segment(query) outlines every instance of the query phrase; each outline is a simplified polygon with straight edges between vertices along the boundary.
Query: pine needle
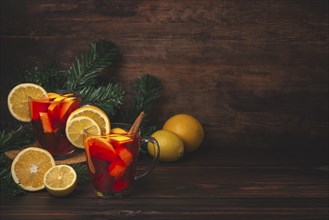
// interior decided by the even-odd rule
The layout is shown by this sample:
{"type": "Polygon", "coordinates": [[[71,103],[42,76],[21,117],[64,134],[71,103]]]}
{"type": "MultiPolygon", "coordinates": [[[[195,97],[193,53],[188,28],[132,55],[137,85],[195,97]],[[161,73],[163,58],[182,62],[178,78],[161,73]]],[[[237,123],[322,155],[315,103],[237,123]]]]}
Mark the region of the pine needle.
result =
{"type": "MultiPolygon", "coordinates": [[[[151,111],[152,107],[159,98],[161,94],[162,88],[159,81],[155,77],[148,74],[143,74],[135,81],[132,95],[133,101],[132,105],[127,111],[120,109],[124,103],[125,93],[119,85],[105,82],[99,85],[97,80],[101,72],[106,68],[112,64],[118,53],[118,48],[110,41],[104,40],[100,40],[92,43],[89,51],[75,58],[71,66],[68,70],[62,70],[58,64],[54,62],[44,68],[33,67],[23,71],[19,82],[30,82],[35,83],[43,87],[48,91],[53,91],[59,89],[65,89],[79,94],[82,98],[84,104],[89,104],[97,106],[105,111],[111,119],[118,119],[122,122],[130,123],[136,118],[139,113],[143,111],[147,113],[151,111]]],[[[33,142],[33,138],[32,129],[30,124],[25,124],[12,129],[0,131],[0,162],[1,170],[0,174],[1,184],[1,196],[14,196],[19,194],[26,193],[12,180],[10,169],[10,163],[8,159],[4,154],[7,150],[20,148],[33,142]]],[[[89,181],[88,171],[85,163],[80,163],[72,165],[78,176],[78,183],[85,183],[89,181]]],[[[143,136],[152,134],[156,129],[155,126],[143,124],[141,129],[143,136]]],[[[142,152],[146,153],[146,146],[142,145],[142,152]]]]}
{"type": "Polygon", "coordinates": [[[113,61],[116,57],[118,53],[118,48],[110,41],[104,40],[100,40],[92,43],[90,49],[87,53],[81,55],[75,58],[71,66],[67,72],[67,78],[66,89],[72,91],[76,91],[87,86],[95,86],[97,82],[97,78],[102,70],[111,65],[113,61]]]}
{"type": "Polygon", "coordinates": [[[11,168],[9,159],[3,154],[1,154],[0,157],[0,166],[1,168],[0,172],[0,176],[1,182],[0,180],[1,192],[1,197],[11,197],[22,194],[25,194],[25,191],[16,184],[13,179],[11,175],[11,168]]]}
{"type": "Polygon", "coordinates": [[[1,154],[9,150],[16,149],[20,148],[33,142],[34,138],[33,137],[32,128],[30,124],[19,125],[18,127],[8,131],[4,130],[0,132],[0,154],[1,154]]]}
{"type": "MultiPolygon", "coordinates": [[[[149,74],[143,74],[137,79],[136,79],[134,84],[132,96],[133,98],[133,103],[134,105],[130,114],[128,114],[134,118],[136,118],[138,114],[142,111],[146,113],[146,118],[149,112],[151,112],[152,108],[157,100],[160,98],[162,90],[162,86],[157,78],[149,74]]],[[[148,121],[144,118],[144,122],[148,121]]]]}
{"type": "Polygon", "coordinates": [[[160,83],[158,79],[155,77],[149,74],[143,74],[135,81],[133,94],[134,104],[134,105],[136,112],[140,112],[145,111],[143,112],[148,113],[151,109],[153,105],[158,99],[161,95],[162,88],[160,83]]]}
{"type": "Polygon", "coordinates": [[[47,90],[47,91],[51,91],[58,90],[63,88],[66,81],[66,71],[61,70],[61,67],[58,62],[54,61],[50,61],[47,65],[43,67],[33,66],[25,67],[25,69],[20,68],[19,73],[19,83],[31,82],[41,86],[47,90]]]}
{"type": "Polygon", "coordinates": [[[105,86],[93,87],[86,87],[81,89],[78,93],[82,98],[84,104],[91,104],[97,106],[107,113],[110,118],[115,115],[116,112],[119,107],[123,104],[124,98],[124,91],[118,85],[109,83],[109,84],[105,86]]]}
{"type": "Polygon", "coordinates": [[[73,164],[71,165],[76,172],[77,174],[77,178],[78,184],[88,183],[90,179],[89,178],[88,169],[86,163],[80,163],[76,164],[73,164]]]}

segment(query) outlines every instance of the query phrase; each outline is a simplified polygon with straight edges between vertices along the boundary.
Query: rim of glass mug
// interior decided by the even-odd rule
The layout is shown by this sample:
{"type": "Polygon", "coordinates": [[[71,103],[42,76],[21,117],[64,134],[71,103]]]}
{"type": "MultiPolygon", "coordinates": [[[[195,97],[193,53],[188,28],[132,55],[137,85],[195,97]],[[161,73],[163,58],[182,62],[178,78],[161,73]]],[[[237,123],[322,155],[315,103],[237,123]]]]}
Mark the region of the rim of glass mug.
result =
{"type": "MultiPolygon", "coordinates": [[[[81,102],[80,103],[80,104],[82,103],[82,99],[80,95],[71,91],[67,90],[55,90],[47,92],[48,94],[51,93],[56,93],[60,95],[70,94],[74,94],[70,97],[72,97],[76,98],[73,100],[81,102]]],[[[72,102],[72,100],[68,100],[64,99],[56,101],[54,100],[50,100],[47,98],[36,98],[28,97],[28,100],[29,102],[32,101],[43,103],[59,103],[68,102],[72,102]]],[[[68,98],[70,98],[69,96],[68,98]]]]}

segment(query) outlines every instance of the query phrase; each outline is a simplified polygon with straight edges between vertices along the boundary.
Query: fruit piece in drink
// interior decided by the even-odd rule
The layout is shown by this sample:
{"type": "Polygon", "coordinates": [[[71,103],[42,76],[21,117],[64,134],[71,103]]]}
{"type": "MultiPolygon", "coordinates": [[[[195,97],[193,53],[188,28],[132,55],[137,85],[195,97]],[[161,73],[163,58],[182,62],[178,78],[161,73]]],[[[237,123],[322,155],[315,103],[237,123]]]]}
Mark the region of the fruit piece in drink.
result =
{"type": "Polygon", "coordinates": [[[88,141],[89,148],[90,154],[91,156],[101,160],[113,161],[114,160],[117,158],[117,154],[112,145],[104,139],[102,138],[92,138],[92,139],[88,141]]]}
{"type": "Polygon", "coordinates": [[[119,179],[125,174],[126,168],[126,167],[122,160],[118,158],[118,159],[114,160],[116,161],[111,162],[109,166],[108,167],[108,171],[109,175],[114,177],[114,180],[118,180],[119,179]]]}
{"type": "Polygon", "coordinates": [[[121,128],[115,128],[111,129],[111,132],[109,133],[114,134],[126,135],[128,132],[121,128]]]}
{"type": "Polygon", "coordinates": [[[51,133],[55,131],[53,123],[50,119],[48,115],[48,113],[44,112],[40,112],[40,117],[44,133],[51,133]]]}
{"type": "Polygon", "coordinates": [[[74,101],[75,100],[70,100],[72,101],[65,101],[61,103],[61,106],[59,112],[59,118],[63,123],[65,120],[65,123],[67,119],[71,113],[72,112],[76,109],[78,108],[79,103],[74,101]]]}
{"type": "Polygon", "coordinates": [[[34,133],[37,140],[41,147],[49,151],[53,156],[60,157],[68,154],[74,151],[74,147],[72,145],[67,139],[65,131],[66,120],[69,114],[78,107],[81,101],[76,95],[74,99],[66,100],[73,97],[66,97],[62,95],[55,93],[48,93],[49,98],[43,99],[30,99],[30,108],[34,133]]]}
{"type": "Polygon", "coordinates": [[[129,166],[133,160],[133,155],[126,147],[122,146],[117,146],[115,150],[117,154],[123,162],[126,165],[124,166],[129,166]]]}

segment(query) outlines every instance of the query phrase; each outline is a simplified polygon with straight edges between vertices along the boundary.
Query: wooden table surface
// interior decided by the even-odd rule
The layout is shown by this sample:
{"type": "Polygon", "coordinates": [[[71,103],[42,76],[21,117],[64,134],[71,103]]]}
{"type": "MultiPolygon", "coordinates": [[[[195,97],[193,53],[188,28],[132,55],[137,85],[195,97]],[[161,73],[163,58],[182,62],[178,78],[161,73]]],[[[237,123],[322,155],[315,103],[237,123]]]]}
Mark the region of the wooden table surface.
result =
{"type": "MultiPolygon", "coordinates": [[[[135,183],[133,192],[128,198],[112,200],[96,198],[89,184],[79,184],[73,194],[62,198],[51,197],[46,191],[37,192],[11,198],[1,198],[1,219],[133,219],[328,219],[328,161],[327,152],[318,152],[302,149],[294,151],[289,151],[266,149],[221,148],[202,146],[202,148],[174,163],[160,163],[151,174],[135,183]]],[[[148,158],[142,158],[142,167],[148,162],[148,158]]]]}
{"type": "MultiPolygon", "coordinates": [[[[232,0],[78,0],[32,0],[0,1],[1,8],[0,49],[1,53],[0,92],[0,128],[7,129],[11,117],[5,99],[18,78],[18,70],[25,71],[23,67],[28,66],[39,72],[53,61],[58,61],[62,70],[67,70],[76,56],[86,52],[91,42],[104,38],[113,41],[120,50],[120,56],[112,66],[104,71],[101,80],[117,83],[126,91],[128,100],[134,80],[143,73],[150,73],[158,78],[163,86],[163,95],[152,112],[154,121],[161,127],[166,118],[178,113],[190,113],[199,119],[205,127],[207,140],[199,150],[174,163],[160,163],[150,175],[136,183],[130,197],[120,200],[105,200],[96,198],[89,184],[79,184],[72,195],[62,198],[54,198],[44,191],[24,195],[8,199],[1,197],[0,219],[137,219],[222,219],[290,219],[328,219],[328,44],[328,0],[256,0],[252,1],[232,0]]],[[[142,158],[143,166],[148,162],[148,158],[142,158]]],[[[130,105],[129,100],[124,107],[130,105]]]]}

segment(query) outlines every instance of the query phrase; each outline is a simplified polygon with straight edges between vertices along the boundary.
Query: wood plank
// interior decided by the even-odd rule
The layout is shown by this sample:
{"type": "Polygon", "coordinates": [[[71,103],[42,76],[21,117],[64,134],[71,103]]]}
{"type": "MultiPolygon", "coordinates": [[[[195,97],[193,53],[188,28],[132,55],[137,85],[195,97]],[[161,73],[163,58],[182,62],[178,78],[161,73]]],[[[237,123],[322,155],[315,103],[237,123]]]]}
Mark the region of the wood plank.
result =
{"type": "MultiPolygon", "coordinates": [[[[137,182],[130,197],[120,200],[104,200],[96,198],[89,184],[80,184],[71,196],[62,198],[54,198],[45,191],[38,192],[8,199],[1,196],[0,213],[2,219],[142,219],[328,219],[328,21],[328,0],[290,0],[268,1],[178,0],[158,1],[136,0],[81,0],[33,0],[1,1],[1,20],[0,127],[7,128],[11,117],[7,111],[6,98],[17,77],[16,68],[29,64],[41,66],[55,56],[65,69],[70,66],[73,58],[88,49],[90,42],[100,38],[110,39],[118,45],[121,53],[117,63],[106,72],[108,80],[119,83],[129,95],[134,80],[142,73],[150,73],[159,78],[164,88],[163,98],[156,105],[151,118],[160,128],[168,117],[179,112],[190,113],[199,118],[205,126],[206,138],[199,149],[174,163],[159,163],[156,169],[147,177],[137,182]]],[[[137,170],[143,171],[151,159],[143,154],[137,170]]]]}
{"type": "Polygon", "coordinates": [[[205,200],[201,199],[197,200],[175,199],[154,199],[145,201],[144,199],[108,200],[94,200],[95,206],[90,206],[90,201],[88,205],[86,200],[81,199],[81,205],[77,206],[71,205],[76,201],[71,199],[60,199],[66,206],[60,207],[46,198],[39,198],[35,200],[40,202],[36,204],[29,204],[23,205],[14,210],[6,210],[0,214],[7,219],[42,219],[51,215],[51,219],[63,219],[67,218],[74,219],[118,219],[122,218],[145,219],[219,219],[265,219],[325,219],[328,210],[326,206],[329,203],[324,199],[292,199],[288,198],[284,200],[268,199],[234,199],[212,200],[205,200]],[[45,202],[49,203],[53,205],[52,211],[46,210],[45,202]],[[38,210],[34,209],[38,206],[38,210]]]}
{"type": "Polygon", "coordinates": [[[139,219],[212,219],[223,218],[232,219],[242,217],[249,219],[260,218],[279,219],[322,219],[328,214],[328,190],[326,182],[328,177],[328,172],[326,171],[288,167],[281,168],[229,167],[220,168],[214,167],[168,167],[160,165],[151,175],[136,183],[130,197],[120,200],[109,200],[96,198],[89,185],[80,185],[69,197],[59,198],[54,198],[44,191],[32,193],[5,201],[1,199],[1,217],[8,219],[18,219],[24,217],[24,219],[41,219],[48,215],[55,219],[70,218],[74,219],[83,218],[93,219],[106,218],[133,217],[139,219]]]}
{"type": "MultiPolygon", "coordinates": [[[[156,106],[153,117],[155,123],[161,126],[166,119],[175,113],[184,112],[193,114],[202,121],[207,131],[207,137],[211,140],[217,137],[219,141],[228,143],[238,139],[242,143],[249,143],[248,147],[274,147],[286,141],[294,146],[305,143],[326,149],[328,141],[327,131],[328,125],[328,1],[314,1],[258,1],[256,5],[245,1],[219,1],[215,0],[197,1],[97,1],[15,1],[2,1],[1,26],[1,73],[0,96],[6,97],[17,76],[15,69],[25,63],[42,65],[55,56],[66,68],[72,63],[72,58],[86,50],[90,42],[99,38],[107,38],[113,40],[119,47],[121,51],[120,59],[112,69],[115,74],[109,73],[108,79],[119,82],[129,94],[133,81],[142,73],[151,73],[160,79],[164,87],[163,97],[156,106]]],[[[0,103],[1,126],[6,127],[10,116],[6,107],[5,98],[1,98],[0,103]]]]}

